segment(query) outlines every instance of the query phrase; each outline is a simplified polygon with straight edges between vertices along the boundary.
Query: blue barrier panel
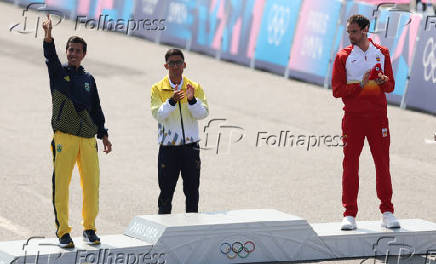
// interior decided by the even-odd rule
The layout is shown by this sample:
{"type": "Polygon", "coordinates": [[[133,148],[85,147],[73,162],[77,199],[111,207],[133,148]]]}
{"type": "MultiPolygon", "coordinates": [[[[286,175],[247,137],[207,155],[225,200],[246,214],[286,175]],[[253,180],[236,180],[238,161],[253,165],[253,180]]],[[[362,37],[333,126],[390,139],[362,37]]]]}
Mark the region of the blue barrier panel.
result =
{"type": "Polygon", "coordinates": [[[252,28],[256,23],[256,14],[260,17],[257,18],[259,21],[262,13],[257,11],[263,6],[264,1],[250,0],[232,0],[227,2],[227,8],[226,12],[227,16],[227,23],[222,36],[221,57],[222,59],[234,61],[243,65],[249,65],[253,54],[249,54],[250,45],[255,44],[254,42],[250,42],[252,34],[256,34],[256,30],[252,28]]]}
{"type": "MultiPolygon", "coordinates": [[[[354,14],[361,14],[371,19],[372,17],[373,11],[375,7],[371,5],[363,3],[357,2],[347,1],[344,8],[340,18],[341,22],[337,30],[338,30],[335,42],[335,44],[331,59],[329,60],[333,63],[336,53],[351,44],[350,43],[347,32],[346,31],[347,19],[354,14]]],[[[332,68],[331,66],[327,75],[327,83],[331,89],[331,80],[332,68]]],[[[374,27],[374,23],[371,23],[371,31],[374,27]]]]}
{"type": "Polygon", "coordinates": [[[381,11],[377,11],[375,14],[375,29],[377,32],[377,36],[375,36],[374,40],[389,49],[391,58],[395,82],[395,88],[392,93],[386,94],[388,102],[399,105],[401,103],[407,83],[410,68],[412,64],[414,50],[418,31],[420,26],[421,16],[405,11],[399,11],[389,9],[381,11]]]}
{"type": "Polygon", "coordinates": [[[48,7],[53,8],[55,8],[63,11],[72,12],[76,9],[77,1],[75,0],[45,0],[44,2],[46,3],[48,7]]]}
{"type": "Polygon", "coordinates": [[[76,30],[82,28],[94,30],[111,31],[118,31],[127,34],[140,29],[142,25],[136,20],[131,18],[133,11],[134,0],[77,0],[77,4],[74,11],[76,15],[74,19],[76,30]]]}
{"type": "Polygon", "coordinates": [[[341,11],[342,2],[338,0],[332,1],[327,1],[307,0],[303,2],[293,44],[289,64],[289,76],[307,81],[312,83],[323,84],[324,80],[327,75],[331,52],[335,42],[335,36],[337,24],[341,11]]]}
{"type": "Polygon", "coordinates": [[[32,35],[36,38],[44,36],[44,32],[42,28],[42,24],[45,19],[47,14],[51,15],[52,22],[54,27],[58,26],[62,22],[65,17],[69,17],[70,13],[70,10],[67,10],[50,6],[40,1],[24,1],[18,2],[14,2],[22,8],[19,12],[21,15],[21,19],[16,21],[14,24],[9,27],[10,32],[11,31],[32,35]]]}
{"type": "Polygon", "coordinates": [[[436,21],[435,17],[428,16],[423,21],[424,26],[422,26],[419,34],[420,38],[417,47],[413,67],[413,71],[411,71],[410,81],[405,98],[406,107],[427,111],[432,113],[436,113],[436,44],[436,21]]]}
{"type": "Polygon", "coordinates": [[[197,6],[195,10],[194,20],[192,28],[192,38],[191,49],[196,51],[210,54],[208,46],[209,46],[209,40],[208,36],[209,28],[209,14],[210,0],[197,0],[197,6]]]}
{"type": "Polygon", "coordinates": [[[288,64],[292,41],[293,41],[296,25],[301,4],[301,0],[296,0],[292,1],[286,0],[267,0],[264,7],[260,29],[255,49],[255,67],[276,73],[283,74],[288,64]]]}
{"type": "Polygon", "coordinates": [[[193,30],[193,36],[191,49],[198,52],[216,56],[220,49],[223,29],[225,25],[225,4],[226,0],[197,0],[197,12],[194,23],[193,30]]]}
{"type": "Polygon", "coordinates": [[[160,42],[174,45],[180,47],[185,48],[189,48],[192,41],[192,34],[194,23],[194,17],[196,14],[195,10],[196,8],[196,0],[168,0],[166,12],[163,16],[166,18],[165,25],[166,23],[166,30],[162,32],[160,42]]]}
{"type": "MultiPolygon", "coordinates": [[[[34,1],[30,0],[16,0],[12,2],[14,3],[21,6],[26,6],[33,3],[36,4],[42,3],[43,4],[46,2],[43,0],[38,0],[34,1]]],[[[36,6],[38,5],[34,5],[36,6]]]]}
{"type": "Polygon", "coordinates": [[[162,31],[166,30],[166,23],[165,18],[166,10],[168,6],[168,0],[135,0],[135,6],[133,14],[134,19],[138,21],[142,20],[146,22],[144,22],[139,30],[133,30],[132,35],[158,42],[162,31]]]}

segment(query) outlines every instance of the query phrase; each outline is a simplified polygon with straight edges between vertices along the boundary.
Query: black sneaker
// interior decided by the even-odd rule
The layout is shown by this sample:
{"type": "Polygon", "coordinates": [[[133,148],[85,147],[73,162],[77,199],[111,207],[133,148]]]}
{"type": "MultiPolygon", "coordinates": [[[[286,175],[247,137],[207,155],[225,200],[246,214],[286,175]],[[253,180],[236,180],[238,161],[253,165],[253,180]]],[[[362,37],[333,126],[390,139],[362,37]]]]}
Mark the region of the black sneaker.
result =
{"type": "Polygon", "coordinates": [[[65,233],[59,240],[59,246],[62,248],[74,248],[74,244],[72,239],[69,233],[65,233]]]}
{"type": "Polygon", "coordinates": [[[87,244],[91,245],[95,245],[100,244],[100,238],[95,234],[95,230],[86,230],[84,231],[83,232],[83,240],[88,243],[87,244]]]}

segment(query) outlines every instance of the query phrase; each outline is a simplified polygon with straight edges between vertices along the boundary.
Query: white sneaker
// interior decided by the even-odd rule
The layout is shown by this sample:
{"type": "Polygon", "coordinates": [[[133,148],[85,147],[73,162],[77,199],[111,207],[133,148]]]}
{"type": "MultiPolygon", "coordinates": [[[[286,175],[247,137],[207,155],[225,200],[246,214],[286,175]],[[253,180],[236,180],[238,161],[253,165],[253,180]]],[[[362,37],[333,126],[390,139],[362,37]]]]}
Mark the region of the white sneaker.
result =
{"type": "Polygon", "coordinates": [[[387,228],[400,228],[400,224],[396,217],[394,216],[392,212],[386,212],[382,214],[384,215],[383,216],[381,226],[387,228]]]}
{"type": "Polygon", "coordinates": [[[355,222],[355,217],[349,216],[345,216],[342,221],[341,226],[341,230],[353,230],[357,228],[356,221],[355,222]]]}

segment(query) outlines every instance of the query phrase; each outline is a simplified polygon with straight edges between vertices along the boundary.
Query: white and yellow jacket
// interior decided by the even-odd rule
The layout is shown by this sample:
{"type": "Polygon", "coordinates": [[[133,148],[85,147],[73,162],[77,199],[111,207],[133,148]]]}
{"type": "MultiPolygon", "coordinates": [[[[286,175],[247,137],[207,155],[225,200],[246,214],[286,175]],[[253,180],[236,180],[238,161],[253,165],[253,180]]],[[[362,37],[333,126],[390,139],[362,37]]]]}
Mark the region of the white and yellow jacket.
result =
{"type": "Polygon", "coordinates": [[[192,81],[185,77],[182,78],[181,89],[186,92],[186,87],[188,83],[191,84],[194,89],[194,96],[197,100],[193,105],[188,102],[186,97],[179,102],[178,101],[174,107],[169,102],[169,100],[172,96],[174,92],[174,84],[171,83],[168,76],[166,76],[159,82],[153,85],[151,89],[151,108],[153,117],[158,121],[158,141],[160,145],[182,145],[197,142],[200,140],[197,120],[207,117],[209,113],[208,104],[203,90],[198,83],[192,81]]]}

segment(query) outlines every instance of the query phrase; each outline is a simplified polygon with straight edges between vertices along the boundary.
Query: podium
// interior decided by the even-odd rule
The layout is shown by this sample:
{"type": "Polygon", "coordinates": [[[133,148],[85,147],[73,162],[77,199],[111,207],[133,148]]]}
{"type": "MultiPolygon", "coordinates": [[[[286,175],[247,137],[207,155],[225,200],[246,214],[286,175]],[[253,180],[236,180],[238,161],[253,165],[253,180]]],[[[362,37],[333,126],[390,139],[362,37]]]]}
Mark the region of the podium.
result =
{"type": "Polygon", "coordinates": [[[200,264],[247,263],[293,261],[328,260],[339,258],[368,257],[391,255],[436,254],[436,224],[419,219],[400,220],[401,228],[392,230],[381,227],[379,221],[357,222],[358,229],[353,231],[340,231],[340,223],[309,224],[305,219],[272,209],[255,209],[193,214],[155,215],[143,215],[134,217],[124,233],[117,235],[101,236],[102,245],[90,246],[83,243],[81,238],[73,238],[76,248],[72,250],[62,249],[57,246],[58,239],[32,238],[25,241],[16,241],[0,242],[0,264],[18,263],[23,264],[37,263],[46,264],[62,263],[129,264],[200,264]]]}
{"type": "Polygon", "coordinates": [[[186,214],[170,216],[164,215],[138,216],[134,218],[124,234],[154,244],[155,248],[165,253],[169,263],[244,263],[298,260],[330,259],[334,257],[319,238],[307,221],[296,216],[286,214],[276,210],[263,209],[265,210],[240,210],[224,212],[195,214],[186,214]]]}

